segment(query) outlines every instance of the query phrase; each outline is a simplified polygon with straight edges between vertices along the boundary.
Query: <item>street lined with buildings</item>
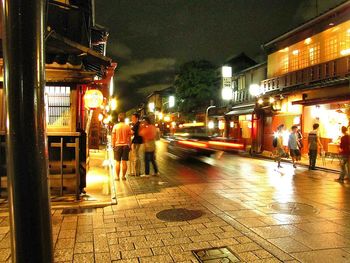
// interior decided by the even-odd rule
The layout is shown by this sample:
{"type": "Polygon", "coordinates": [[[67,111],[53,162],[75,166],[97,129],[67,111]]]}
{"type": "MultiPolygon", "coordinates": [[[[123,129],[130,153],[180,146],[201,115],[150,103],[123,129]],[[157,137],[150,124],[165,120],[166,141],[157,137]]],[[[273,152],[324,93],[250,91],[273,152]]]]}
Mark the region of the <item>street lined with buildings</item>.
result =
{"type": "MultiPolygon", "coordinates": [[[[219,159],[205,157],[183,160],[166,153],[164,142],[159,142],[157,157],[161,174],[157,177],[128,177],[126,181],[116,181],[118,204],[78,211],[82,214],[75,214],[74,209],[52,209],[52,219],[55,262],[199,262],[191,251],[221,247],[226,247],[232,251],[238,262],[350,262],[350,226],[349,183],[341,184],[334,181],[336,174],[319,171],[309,171],[301,166],[294,170],[291,164],[282,163],[284,168],[277,170],[274,161],[253,159],[225,153],[219,159]],[[175,208],[201,212],[199,217],[193,220],[177,221],[173,217],[166,221],[157,218],[158,212],[175,208]]],[[[8,262],[10,254],[8,213],[2,212],[1,219],[0,262],[8,262]]]]}

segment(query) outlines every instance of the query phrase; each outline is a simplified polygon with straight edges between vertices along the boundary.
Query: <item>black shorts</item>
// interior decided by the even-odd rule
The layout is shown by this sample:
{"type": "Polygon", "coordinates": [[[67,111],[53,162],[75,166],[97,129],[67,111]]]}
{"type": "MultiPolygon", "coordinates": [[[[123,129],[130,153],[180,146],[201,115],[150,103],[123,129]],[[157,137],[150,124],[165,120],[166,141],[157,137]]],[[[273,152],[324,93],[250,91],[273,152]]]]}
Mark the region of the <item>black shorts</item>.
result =
{"type": "Polygon", "coordinates": [[[301,156],[300,150],[298,149],[290,149],[290,153],[291,157],[297,157],[301,156]]]}
{"type": "Polygon", "coordinates": [[[118,146],[114,147],[114,159],[118,162],[122,161],[120,160],[127,161],[129,160],[129,157],[130,147],[126,145],[124,146],[118,146]]]}

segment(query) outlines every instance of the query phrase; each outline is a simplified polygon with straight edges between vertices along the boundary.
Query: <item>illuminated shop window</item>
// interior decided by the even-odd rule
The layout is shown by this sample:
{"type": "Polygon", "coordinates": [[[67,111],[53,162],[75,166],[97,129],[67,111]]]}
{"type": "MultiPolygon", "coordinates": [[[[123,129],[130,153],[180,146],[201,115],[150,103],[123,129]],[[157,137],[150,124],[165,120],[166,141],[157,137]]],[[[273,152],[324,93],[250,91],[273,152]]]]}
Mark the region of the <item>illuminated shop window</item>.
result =
{"type": "Polygon", "coordinates": [[[70,127],[71,113],[70,91],[70,87],[62,86],[45,86],[45,94],[46,116],[47,126],[58,127],[70,127]]]}

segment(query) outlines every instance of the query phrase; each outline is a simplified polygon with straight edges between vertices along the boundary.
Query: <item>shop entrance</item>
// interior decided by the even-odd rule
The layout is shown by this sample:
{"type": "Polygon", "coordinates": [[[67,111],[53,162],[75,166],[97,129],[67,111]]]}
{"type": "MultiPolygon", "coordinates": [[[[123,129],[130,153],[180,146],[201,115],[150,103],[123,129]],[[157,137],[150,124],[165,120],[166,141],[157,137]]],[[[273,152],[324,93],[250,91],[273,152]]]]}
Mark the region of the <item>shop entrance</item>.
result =
{"type": "Polygon", "coordinates": [[[338,170],[340,169],[339,160],[340,162],[339,153],[339,147],[340,139],[342,135],[341,130],[341,126],[349,127],[350,100],[339,102],[316,105],[304,106],[303,115],[303,127],[304,141],[303,153],[307,160],[307,151],[308,147],[307,138],[310,131],[312,131],[312,127],[314,123],[318,123],[320,125],[319,129],[319,133],[323,147],[323,151],[319,151],[316,165],[320,167],[338,170]]]}

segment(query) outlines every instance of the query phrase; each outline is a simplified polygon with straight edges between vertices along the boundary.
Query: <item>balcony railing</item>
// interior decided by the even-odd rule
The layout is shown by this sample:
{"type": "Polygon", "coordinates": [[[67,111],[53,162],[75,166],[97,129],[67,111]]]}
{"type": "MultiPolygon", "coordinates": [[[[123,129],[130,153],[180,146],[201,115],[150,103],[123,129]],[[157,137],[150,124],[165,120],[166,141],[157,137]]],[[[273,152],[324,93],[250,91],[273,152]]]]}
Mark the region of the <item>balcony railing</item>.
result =
{"type": "Polygon", "coordinates": [[[254,98],[249,92],[249,90],[245,89],[244,90],[234,91],[233,94],[233,102],[236,103],[240,103],[254,100],[254,98]]]}
{"type": "Polygon", "coordinates": [[[262,81],[261,84],[265,93],[271,92],[285,88],[303,85],[315,84],[321,81],[332,80],[350,75],[350,56],[340,58],[324,63],[319,64],[306,68],[292,72],[283,75],[268,79],[262,81]]]}

